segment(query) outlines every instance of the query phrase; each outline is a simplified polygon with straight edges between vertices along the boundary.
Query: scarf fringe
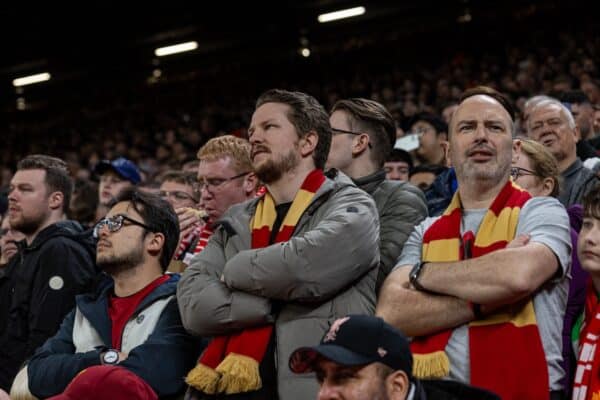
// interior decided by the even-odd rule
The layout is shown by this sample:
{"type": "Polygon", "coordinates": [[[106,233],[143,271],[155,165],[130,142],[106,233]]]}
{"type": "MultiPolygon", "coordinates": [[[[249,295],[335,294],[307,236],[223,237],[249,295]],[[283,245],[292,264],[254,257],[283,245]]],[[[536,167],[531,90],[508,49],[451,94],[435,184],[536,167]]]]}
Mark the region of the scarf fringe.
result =
{"type": "Polygon", "coordinates": [[[207,394],[216,394],[221,377],[220,373],[209,367],[199,362],[188,374],[185,380],[186,383],[198,390],[207,394]]]}
{"type": "Polygon", "coordinates": [[[424,354],[413,354],[413,375],[420,379],[442,378],[448,376],[450,371],[450,362],[448,357],[444,351],[435,351],[435,352],[424,354]]]}
{"type": "Polygon", "coordinates": [[[216,369],[216,372],[221,374],[221,378],[218,384],[218,392],[228,394],[234,394],[259,390],[262,386],[259,370],[259,364],[254,358],[234,353],[229,353],[216,369]]]}

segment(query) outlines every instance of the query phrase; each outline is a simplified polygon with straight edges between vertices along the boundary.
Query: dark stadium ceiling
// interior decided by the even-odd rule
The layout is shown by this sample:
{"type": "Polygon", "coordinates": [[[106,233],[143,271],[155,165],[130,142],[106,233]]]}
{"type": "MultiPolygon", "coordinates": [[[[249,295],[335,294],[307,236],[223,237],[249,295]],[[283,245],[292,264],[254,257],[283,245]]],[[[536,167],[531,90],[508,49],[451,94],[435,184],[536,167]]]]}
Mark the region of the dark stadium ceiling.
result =
{"type": "MultiPolygon", "coordinates": [[[[56,1],[46,5],[24,3],[14,9],[3,6],[0,12],[3,21],[0,25],[0,98],[6,100],[21,95],[10,83],[17,77],[47,71],[52,75],[51,81],[39,86],[74,85],[80,82],[98,79],[105,82],[119,81],[148,77],[157,66],[177,64],[179,70],[225,62],[242,63],[261,58],[266,65],[277,62],[276,54],[297,52],[306,40],[309,47],[327,51],[341,51],[341,43],[353,36],[359,37],[377,31],[393,30],[401,33],[427,29],[433,30],[480,18],[517,18],[546,9],[561,7],[567,2],[535,0],[506,0],[502,2],[478,0],[413,0],[379,1],[311,0],[312,1],[183,2],[169,1],[168,5],[137,2],[136,8],[119,3],[104,2],[79,8],[55,9],[56,1]],[[155,47],[193,40],[199,42],[197,51],[169,57],[157,61],[153,53],[155,47]],[[317,16],[322,13],[355,6],[364,6],[367,12],[360,17],[323,24],[318,23],[317,16]]],[[[576,0],[568,2],[571,8],[586,2],[576,0]]]]}

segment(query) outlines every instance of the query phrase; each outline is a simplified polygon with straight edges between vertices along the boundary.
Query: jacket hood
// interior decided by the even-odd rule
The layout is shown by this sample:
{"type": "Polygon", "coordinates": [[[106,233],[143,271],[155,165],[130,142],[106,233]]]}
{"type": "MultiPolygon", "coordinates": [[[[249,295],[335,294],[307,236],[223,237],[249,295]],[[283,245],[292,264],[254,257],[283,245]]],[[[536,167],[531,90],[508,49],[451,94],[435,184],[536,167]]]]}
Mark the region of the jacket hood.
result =
{"type": "Polygon", "coordinates": [[[53,224],[47,227],[38,233],[30,246],[26,246],[28,251],[33,251],[39,249],[42,244],[53,238],[60,237],[69,238],[81,244],[89,253],[95,257],[96,240],[93,238],[92,229],[84,229],[82,225],[75,221],[71,220],[64,220],[53,224]]]}

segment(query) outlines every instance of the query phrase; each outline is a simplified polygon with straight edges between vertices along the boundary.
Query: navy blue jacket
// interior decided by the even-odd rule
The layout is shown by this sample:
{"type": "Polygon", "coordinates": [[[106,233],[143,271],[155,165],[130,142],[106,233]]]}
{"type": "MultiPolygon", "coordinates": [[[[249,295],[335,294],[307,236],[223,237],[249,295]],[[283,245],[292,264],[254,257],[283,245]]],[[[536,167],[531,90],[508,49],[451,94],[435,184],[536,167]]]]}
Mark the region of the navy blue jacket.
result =
{"type": "MultiPolygon", "coordinates": [[[[99,335],[103,343],[94,350],[83,353],[75,353],[75,345],[73,341],[73,332],[76,310],[72,311],[64,320],[57,334],[38,349],[28,364],[29,389],[35,396],[44,398],[61,393],[75,376],[85,368],[100,364],[100,353],[111,346],[111,323],[108,312],[108,296],[112,292],[114,284],[113,279],[107,278],[100,286],[96,293],[77,296],[76,307],[90,323],[99,335]]],[[[143,378],[154,390],[161,397],[173,395],[183,391],[185,387],[184,378],[189,370],[195,365],[199,353],[206,345],[205,340],[189,336],[182,325],[176,300],[174,296],[162,312],[154,329],[146,341],[131,350],[127,359],[119,364],[143,378]]],[[[143,318],[138,318],[142,312],[157,301],[175,295],[179,275],[173,274],[168,281],[157,287],[140,303],[131,319],[143,324],[143,318]]]]}

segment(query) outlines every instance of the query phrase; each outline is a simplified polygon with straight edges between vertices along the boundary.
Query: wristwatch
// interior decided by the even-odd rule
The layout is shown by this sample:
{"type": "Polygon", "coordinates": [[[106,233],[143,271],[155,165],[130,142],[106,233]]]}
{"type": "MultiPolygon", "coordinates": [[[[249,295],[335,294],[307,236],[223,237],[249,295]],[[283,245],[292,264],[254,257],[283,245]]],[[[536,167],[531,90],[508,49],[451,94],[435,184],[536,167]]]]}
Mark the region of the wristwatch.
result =
{"type": "Polygon", "coordinates": [[[119,355],[118,351],[113,349],[108,350],[102,354],[102,363],[108,365],[115,365],[118,363],[119,359],[119,355]]]}
{"type": "Polygon", "coordinates": [[[426,290],[418,281],[418,279],[424,267],[427,263],[428,262],[421,261],[420,262],[414,265],[409,274],[409,281],[412,286],[416,289],[420,291],[424,291],[427,292],[427,288],[426,290]]]}

